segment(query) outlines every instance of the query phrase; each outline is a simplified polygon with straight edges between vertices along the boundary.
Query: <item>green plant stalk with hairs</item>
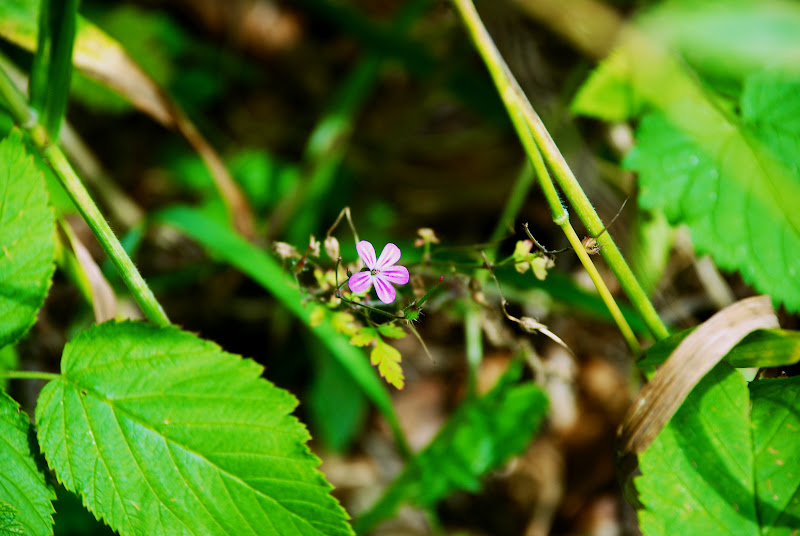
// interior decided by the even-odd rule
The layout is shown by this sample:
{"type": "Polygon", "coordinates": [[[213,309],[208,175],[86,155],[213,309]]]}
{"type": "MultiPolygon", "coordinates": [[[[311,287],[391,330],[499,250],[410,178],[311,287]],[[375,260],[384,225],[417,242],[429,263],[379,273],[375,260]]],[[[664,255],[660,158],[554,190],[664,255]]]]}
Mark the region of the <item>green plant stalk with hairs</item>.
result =
{"type": "Polygon", "coordinates": [[[61,149],[49,136],[44,127],[37,122],[24,97],[4,70],[0,69],[0,97],[5,103],[15,122],[26,130],[40,153],[49,163],[55,174],[119,273],[148,320],[157,325],[170,325],[168,317],[106,221],[61,149]]]}
{"type": "MultiPolygon", "coordinates": [[[[583,248],[578,240],[576,245],[570,235],[577,237],[568,220],[568,215],[561,202],[544,164],[546,159],[566,197],[591,235],[595,237],[608,264],[636,309],[655,338],[659,340],[668,336],[668,331],[622,256],[609,233],[603,232],[603,224],[546,128],[525,96],[500,54],[483,24],[471,0],[452,0],[471,38],[484,61],[493,79],[527,154],[533,163],[540,183],[553,213],[554,222],[562,228],[576,252],[583,248]]],[[[605,301],[633,352],[638,355],[642,352],[629,327],[622,327],[627,324],[610,294],[597,273],[589,257],[578,255],[605,301]]]]}
{"type": "MultiPolygon", "coordinates": [[[[536,138],[527,116],[523,111],[524,107],[518,102],[521,98],[527,103],[525,98],[482,23],[470,0],[453,0],[467,27],[493,78],[522,144],[533,165],[534,170],[553,215],[553,221],[562,229],[594,283],[632,352],[638,357],[643,351],[633,332],[583,247],[569,220],[569,215],[562,203],[548,172],[540,151],[541,144],[536,138]]],[[[631,273],[634,282],[640,291],[639,301],[630,296],[634,304],[655,336],[659,337],[659,325],[663,330],[666,337],[666,331],[651,304],[631,273]],[[649,308],[653,310],[654,319],[641,312],[649,308]]],[[[585,214],[589,210],[600,221],[590,204],[589,204],[577,206],[576,211],[580,214],[585,214]]],[[[619,279],[620,265],[630,271],[620,254],[618,259],[614,260],[618,268],[615,273],[619,279]]],[[[602,236],[598,236],[598,243],[609,234],[604,232],[602,236]]],[[[568,195],[568,199],[575,205],[573,198],[568,195]]],[[[608,245],[601,242],[602,247],[608,245]]],[[[528,102],[527,106],[532,111],[528,102]]]]}

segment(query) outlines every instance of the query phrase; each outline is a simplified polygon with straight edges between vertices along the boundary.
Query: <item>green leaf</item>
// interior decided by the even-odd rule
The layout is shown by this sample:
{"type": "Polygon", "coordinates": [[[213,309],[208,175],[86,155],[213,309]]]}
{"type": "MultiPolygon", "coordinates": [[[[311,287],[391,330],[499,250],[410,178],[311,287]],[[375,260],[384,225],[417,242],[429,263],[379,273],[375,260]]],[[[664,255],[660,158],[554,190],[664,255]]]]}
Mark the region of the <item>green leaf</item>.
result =
{"type": "MultiPolygon", "coordinates": [[[[149,10],[133,5],[119,3],[102,10],[88,13],[91,23],[85,18],[81,18],[81,31],[85,32],[84,26],[88,26],[93,23],[107,34],[106,38],[118,44],[125,52],[159,87],[169,88],[174,80],[177,69],[174,64],[187,47],[188,39],[181,27],[172,20],[167,13],[159,10],[149,10]]],[[[131,104],[105,86],[108,82],[101,77],[96,80],[89,77],[94,75],[90,69],[83,69],[87,74],[77,71],[72,86],[74,97],[80,100],[83,105],[96,112],[119,113],[132,110],[131,104]]],[[[80,32],[78,46],[84,46],[83,33],[80,32]]],[[[198,87],[198,94],[203,89],[198,87]]]]}
{"type": "MultiPolygon", "coordinates": [[[[267,290],[289,311],[305,324],[309,325],[311,311],[303,306],[298,292],[287,284],[280,265],[263,251],[248,242],[231,230],[212,220],[195,210],[183,207],[178,207],[159,213],[158,220],[174,226],[204,246],[209,252],[245,273],[267,290]]],[[[386,419],[401,447],[405,444],[387,389],[375,374],[362,352],[350,345],[348,339],[337,333],[337,328],[351,336],[353,316],[346,313],[335,313],[330,324],[324,322],[312,330],[322,343],[349,373],[386,419]]]]}
{"type": "Polygon", "coordinates": [[[17,129],[0,143],[0,222],[0,298],[0,347],[18,340],[32,326],[48,292],[54,268],[55,245],[54,240],[55,228],[53,214],[47,203],[47,196],[42,176],[25,150],[21,134],[17,129]]]}
{"type": "MultiPolygon", "coordinates": [[[[163,123],[170,123],[175,119],[163,95],[159,95],[157,86],[127,54],[122,45],[79,14],[76,23],[76,32],[73,55],[74,66],[88,75],[97,79],[106,86],[118,92],[134,105],[163,123]]],[[[37,16],[38,8],[42,0],[3,0],[0,4],[0,36],[9,41],[29,51],[37,50],[37,16]]],[[[108,101],[108,92],[99,94],[95,91],[92,95],[97,100],[108,101]]],[[[78,85],[83,85],[80,74],[76,72],[78,85]]]]}
{"type": "Polygon", "coordinates": [[[681,107],[672,107],[668,116],[660,113],[645,116],[637,132],[637,146],[626,158],[625,164],[640,174],[640,204],[644,209],[662,208],[672,224],[685,223],[689,225],[696,248],[701,253],[710,253],[718,265],[724,269],[741,271],[744,279],[760,291],[783,301],[791,311],[800,311],[800,265],[797,261],[797,253],[800,249],[800,214],[795,205],[800,196],[800,174],[794,162],[800,152],[800,108],[793,97],[800,89],[800,79],[790,79],[776,73],[766,73],[748,80],[741,101],[743,119],[741,123],[697,103],[690,104],[679,114],[681,107]]]}
{"type": "Polygon", "coordinates": [[[370,360],[371,364],[377,366],[380,374],[390,384],[399,389],[403,389],[404,385],[404,375],[400,363],[402,358],[400,352],[379,338],[376,338],[376,345],[372,350],[370,354],[370,360]]]}
{"type": "Polygon", "coordinates": [[[380,334],[387,337],[399,339],[400,338],[404,338],[407,334],[405,330],[400,326],[396,324],[392,323],[386,323],[378,326],[378,330],[380,334]]]}
{"type": "Polygon", "coordinates": [[[360,327],[356,332],[350,339],[350,344],[355,346],[362,347],[366,346],[372,343],[377,337],[377,330],[373,328],[365,327],[360,327]]]}
{"type": "MultiPolygon", "coordinates": [[[[4,372],[18,369],[19,365],[19,360],[15,345],[7,345],[7,346],[0,348],[0,375],[4,372]]],[[[0,390],[7,390],[8,380],[7,378],[0,378],[0,390]]]]}
{"type": "MultiPolygon", "coordinates": [[[[800,274],[795,252],[800,245],[800,212],[795,210],[793,201],[800,198],[800,175],[794,161],[800,149],[798,107],[793,97],[800,86],[800,75],[793,60],[788,74],[774,71],[748,76],[759,65],[751,62],[746,69],[731,71],[732,78],[745,81],[740,101],[741,117],[735,117],[735,104],[698,83],[697,75],[668,51],[670,43],[682,40],[680,29],[690,20],[695,38],[708,30],[708,22],[715,14],[725,17],[720,3],[712,2],[699,10],[673,2],[657,16],[640,23],[639,31],[632,31],[606,62],[599,67],[576,98],[575,111],[609,119],[624,119],[650,108],[656,112],[644,118],[637,133],[637,147],[628,155],[625,165],[640,172],[640,206],[645,209],[662,208],[671,224],[688,223],[698,252],[711,254],[721,268],[741,271],[743,278],[761,292],[773,295],[793,311],[800,310],[800,274]],[[606,91],[625,97],[627,104],[610,113],[604,106],[606,91]],[[674,30],[661,31],[660,17],[666,17],[674,30]]],[[[775,2],[765,9],[763,3],[737,2],[736,26],[740,28],[754,20],[767,25],[759,29],[769,50],[779,49],[769,35],[794,35],[793,42],[797,44],[796,22],[800,20],[800,10],[784,2],[775,2]],[[792,33],[784,30],[795,23],[792,33]]],[[[708,43],[713,57],[729,56],[728,66],[738,61],[721,42],[708,43]]],[[[787,64],[785,53],[776,63],[763,50],[754,55],[761,58],[761,67],[787,64]]],[[[739,45],[753,49],[738,33],[718,33],[727,43],[739,40],[739,45]]],[[[700,48],[686,44],[687,55],[700,48]]],[[[697,60],[699,64],[708,66],[715,61],[697,60]]]]}
{"type": "Polygon", "coordinates": [[[679,410],[653,443],[638,459],[642,475],[634,481],[645,509],[639,511],[641,529],[644,535],[711,534],[759,535],[753,493],[754,458],[751,441],[748,393],[744,378],[728,365],[723,363],[714,368],[695,388],[679,410]]]}
{"type": "Polygon", "coordinates": [[[31,104],[39,112],[39,124],[44,126],[52,140],[57,140],[60,127],[66,111],[69,96],[72,67],[72,56],[75,37],[78,0],[41,0],[39,4],[37,47],[33,61],[30,84],[30,96],[31,104]]]}
{"type": "Polygon", "coordinates": [[[19,522],[18,518],[19,512],[6,502],[0,501],[0,536],[22,536],[26,534],[25,527],[19,522]]]}
{"type": "Polygon", "coordinates": [[[21,533],[33,536],[53,535],[52,516],[54,509],[51,501],[56,498],[52,487],[48,485],[37,461],[38,454],[31,451],[33,433],[28,416],[20,410],[19,405],[4,392],[0,392],[0,457],[3,469],[0,473],[0,505],[6,503],[7,508],[0,509],[0,534],[21,534],[13,531],[20,526],[25,530],[21,533]]]}
{"type": "Polygon", "coordinates": [[[543,391],[531,383],[516,384],[521,372],[520,362],[516,362],[492,390],[483,397],[468,400],[460,406],[429,445],[413,459],[387,489],[379,501],[355,522],[356,533],[367,533],[380,522],[393,516],[399,507],[407,502],[422,507],[429,507],[456,490],[478,491],[481,486],[481,478],[488,472],[500,466],[527,446],[537,431],[547,411],[548,401],[543,391]]]}
{"type": "Polygon", "coordinates": [[[682,78],[688,75],[659,57],[645,56],[648,47],[641,47],[641,38],[680,54],[681,61],[701,75],[704,81],[728,95],[738,95],[746,78],[768,67],[792,69],[797,72],[797,55],[800,48],[800,7],[796,2],[776,0],[766,2],[749,0],[707,1],[678,1],[661,2],[634,19],[634,29],[591,74],[574,98],[571,106],[574,113],[591,116],[610,121],[623,121],[640,115],[652,104],[664,103],[681,93],[682,78]],[[670,74],[655,84],[647,70],[670,74]]]}
{"type": "Polygon", "coordinates": [[[716,86],[734,94],[741,89],[742,81],[752,74],[763,70],[766,66],[797,69],[797,54],[800,49],[800,5],[793,1],[777,0],[762,1],[756,0],[696,1],[675,0],[663,3],[645,14],[638,23],[641,32],[655,39],[660,39],[681,55],[682,59],[716,86]]]}
{"type": "Polygon", "coordinates": [[[56,490],[57,496],[56,502],[57,510],[54,515],[55,531],[55,536],[72,536],[76,535],[99,536],[119,536],[119,534],[100,521],[90,512],[86,509],[78,495],[67,490],[60,485],[56,490]]]}
{"type": "Polygon", "coordinates": [[[645,536],[683,534],[790,535],[800,524],[800,445],[797,441],[797,433],[800,428],[800,382],[798,378],[754,381],[747,386],[743,376],[723,362],[710,372],[698,385],[649,449],[638,458],[642,475],[634,481],[644,508],[638,512],[642,531],[645,536]]]}
{"type": "Polygon", "coordinates": [[[775,329],[776,330],[758,330],[750,334],[731,350],[725,358],[728,363],[737,368],[749,368],[758,367],[762,368],[786,366],[794,364],[800,361],[800,332],[796,331],[775,329]]]}
{"type": "MultiPolygon", "coordinates": [[[[800,332],[791,330],[768,329],[754,331],[749,334],[732,349],[724,358],[727,363],[736,368],[773,367],[787,366],[800,362],[800,332]]],[[[682,340],[696,328],[691,328],[673,334],[669,337],[658,342],[646,350],[646,357],[637,363],[640,369],[647,374],[655,373],[655,368],[663,363],[682,340]]]]}
{"type": "Polygon", "coordinates": [[[646,100],[636,88],[632,81],[634,76],[636,61],[629,53],[627,48],[620,47],[614,50],[607,58],[603,60],[577,92],[571,104],[571,110],[574,114],[594,117],[608,121],[624,121],[637,116],[645,109],[646,100]]]}
{"type": "Polygon", "coordinates": [[[309,326],[313,328],[318,326],[325,320],[326,312],[326,308],[321,305],[317,305],[313,307],[313,308],[309,316],[309,326]]]}
{"type": "Polygon", "coordinates": [[[670,254],[672,250],[674,231],[661,211],[645,211],[637,208],[632,226],[632,231],[627,256],[633,272],[645,292],[649,295],[655,290],[670,260],[670,254]]]}
{"type": "Polygon", "coordinates": [[[337,360],[330,358],[324,351],[314,352],[314,377],[304,405],[309,415],[309,421],[315,440],[321,440],[326,447],[336,452],[344,452],[361,430],[368,414],[369,408],[368,402],[362,391],[357,386],[352,377],[337,360]]]}
{"type": "Polygon", "coordinates": [[[61,365],[62,378],[50,382],[43,389],[36,408],[39,441],[50,465],[66,489],[80,493],[87,507],[123,535],[193,534],[352,535],[345,512],[329,494],[331,486],[316,469],[319,461],[304,444],[310,438],[304,426],[290,414],[298,402],[292,395],[261,378],[263,368],[254,362],[225,352],[214,344],[173,327],[162,328],[135,322],[108,322],[81,334],[66,346],[61,365]]]}
{"type": "Polygon", "coordinates": [[[761,535],[791,535],[800,527],[800,449],[797,439],[800,426],[800,377],[785,379],[761,380],[749,384],[753,401],[751,417],[754,429],[755,471],[757,500],[759,505],[759,518],[763,528],[761,535]]]}
{"type": "Polygon", "coordinates": [[[334,313],[331,318],[331,325],[336,332],[350,337],[354,336],[358,330],[358,325],[355,321],[355,317],[351,314],[343,311],[339,311],[334,313]]]}

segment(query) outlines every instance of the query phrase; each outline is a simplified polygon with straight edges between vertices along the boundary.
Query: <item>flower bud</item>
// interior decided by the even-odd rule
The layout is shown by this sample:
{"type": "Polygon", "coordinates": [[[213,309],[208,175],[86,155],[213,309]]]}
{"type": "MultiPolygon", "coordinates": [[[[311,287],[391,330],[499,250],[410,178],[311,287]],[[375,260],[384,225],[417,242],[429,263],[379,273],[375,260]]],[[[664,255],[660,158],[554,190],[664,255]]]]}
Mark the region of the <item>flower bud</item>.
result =
{"type": "Polygon", "coordinates": [[[283,242],[274,242],[272,247],[275,252],[283,259],[294,258],[299,258],[300,255],[296,248],[290,244],[283,242]]]}
{"type": "Polygon", "coordinates": [[[320,244],[313,235],[310,235],[310,239],[308,249],[309,253],[314,257],[318,258],[320,255],[320,244]]]}
{"type": "Polygon", "coordinates": [[[439,244],[440,242],[433,229],[429,228],[421,228],[416,231],[419,237],[414,244],[415,247],[421,247],[427,244],[439,244]]]}
{"type": "Polygon", "coordinates": [[[405,309],[403,314],[405,319],[412,322],[418,320],[418,319],[420,315],[420,310],[412,307],[412,308],[405,309]]]}
{"type": "Polygon", "coordinates": [[[333,260],[337,260],[340,255],[340,250],[338,241],[335,237],[331,236],[326,236],[324,243],[324,248],[328,256],[333,260]]]}

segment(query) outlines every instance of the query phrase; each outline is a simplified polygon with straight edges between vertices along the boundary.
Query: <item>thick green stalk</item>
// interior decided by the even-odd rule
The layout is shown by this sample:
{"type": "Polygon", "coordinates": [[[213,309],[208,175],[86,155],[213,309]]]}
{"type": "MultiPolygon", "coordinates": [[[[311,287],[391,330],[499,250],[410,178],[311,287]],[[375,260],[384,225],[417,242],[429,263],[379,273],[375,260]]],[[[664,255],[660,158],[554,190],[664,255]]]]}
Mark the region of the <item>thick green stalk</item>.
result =
{"type": "Polygon", "coordinates": [[[80,0],[40,0],[39,5],[37,44],[31,69],[30,88],[30,104],[39,114],[38,121],[46,130],[51,139],[58,139],[59,131],[67,108],[72,70],[72,60],[76,29],[78,4],[80,0]]]}
{"type": "MultiPolygon", "coordinates": [[[[620,284],[656,339],[664,339],[669,333],[608,232],[600,234],[604,228],[603,224],[546,128],[525,96],[487,32],[471,0],[453,0],[475,45],[487,66],[529,156],[534,158],[524,139],[530,136],[552,170],[566,197],[591,235],[596,237],[602,253],[620,284]],[[526,128],[521,132],[516,115],[521,115],[526,128]]],[[[545,189],[545,194],[550,202],[549,192],[545,189]]]]}
{"type": "Polygon", "coordinates": [[[157,325],[166,325],[170,323],[167,316],[101,213],[60,148],[52,143],[43,126],[36,124],[35,119],[24,98],[4,70],[0,69],[0,97],[7,105],[16,123],[26,129],[37,148],[49,163],[55,174],[112,262],[115,266],[148,320],[157,325]]]}
{"type": "Polygon", "coordinates": [[[643,351],[633,331],[625,319],[623,314],[614,300],[609,290],[603,281],[601,276],[591,260],[579,237],[575,232],[571,225],[567,224],[561,226],[571,245],[581,261],[595,285],[604,302],[609,306],[610,313],[616,322],[622,334],[633,353],[637,358],[642,356],[643,351]]]}
{"type": "Polygon", "coordinates": [[[512,122],[516,128],[526,152],[529,156],[546,198],[551,208],[553,220],[563,231],[582,264],[589,275],[631,350],[637,358],[642,355],[642,349],[631,328],[577,235],[569,220],[568,212],[563,206],[540,153],[528,127],[518,108],[509,107],[512,122]]]}

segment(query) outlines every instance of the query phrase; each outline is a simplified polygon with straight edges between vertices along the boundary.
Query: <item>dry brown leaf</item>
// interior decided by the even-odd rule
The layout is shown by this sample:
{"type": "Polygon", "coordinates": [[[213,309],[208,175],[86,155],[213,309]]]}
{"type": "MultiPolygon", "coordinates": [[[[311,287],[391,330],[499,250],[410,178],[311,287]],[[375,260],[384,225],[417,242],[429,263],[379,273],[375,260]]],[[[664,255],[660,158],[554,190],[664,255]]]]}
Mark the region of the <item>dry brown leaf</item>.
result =
{"type": "Polygon", "coordinates": [[[696,384],[737,344],[748,334],[758,329],[778,328],[779,324],[769,296],[757,296],[742,300],[722,310],[703,323],[677,346],[649,383],[645,385],[630,408],[619,430],[619,455],[623,457],[641,453],[649,446],[679,408],[696,384]]]}
{"type": "Polygon", "coordinates": [[[116,295],[89,251],[77,235],[69,223],[65,221],[62,227],[72,249],[89,286],[91,293],[91,299],[96,322],[99,323],[116,318],[118,307],[116,295]]]}
{"type": "MultiPolygon", "coordinates": [[[[249,204],[219,156],[177,104],[143,71],[118,42],[84,19],[80,18],[73,56],[74,65],[87,75],[117,92],[139,109],[160,123],[181,133],[205,163],[225,204],[237,230],[246,237],[252,238],[255,232],[253,214],[249,204]]],[[[36,49],[35,26],[35,14],[22,13],[17,20],[0,21],[0,36],[30,51],[36,49]]]]}

